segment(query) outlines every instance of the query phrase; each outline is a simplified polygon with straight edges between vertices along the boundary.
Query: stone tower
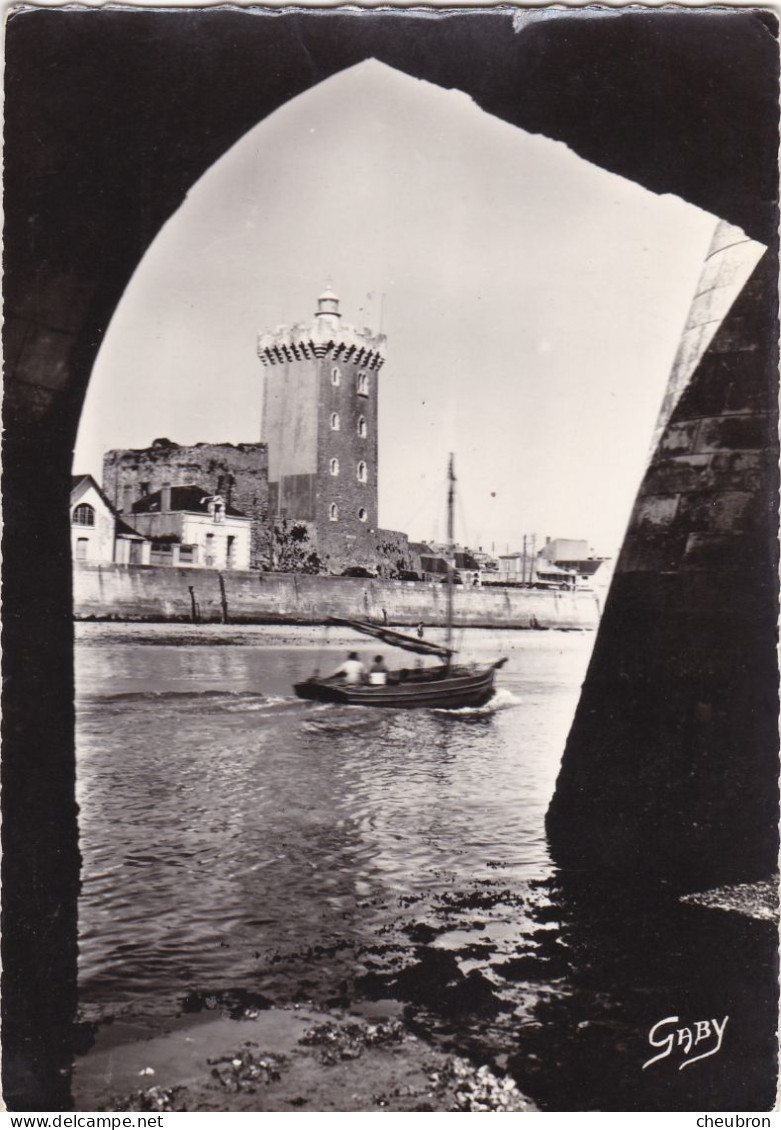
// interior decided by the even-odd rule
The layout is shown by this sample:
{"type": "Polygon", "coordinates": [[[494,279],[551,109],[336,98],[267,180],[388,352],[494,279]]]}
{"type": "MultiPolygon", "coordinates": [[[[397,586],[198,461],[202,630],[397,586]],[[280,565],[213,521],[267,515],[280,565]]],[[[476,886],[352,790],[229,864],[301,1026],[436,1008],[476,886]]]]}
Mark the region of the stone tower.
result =
{"type": "Polygon", "coordinates": [[[269,516],[306,524],[319,554],[327,559],[330,568],[370,564],[376,559],[378,535],[377,420],[377,382],[384,360],[385,336],[343,324],[337,297],[329,287],[320,297],[311,323],[280,327],[259,337],[258,352],[265,371],[261,441],[268,445],[269,471],[269,516]]]}

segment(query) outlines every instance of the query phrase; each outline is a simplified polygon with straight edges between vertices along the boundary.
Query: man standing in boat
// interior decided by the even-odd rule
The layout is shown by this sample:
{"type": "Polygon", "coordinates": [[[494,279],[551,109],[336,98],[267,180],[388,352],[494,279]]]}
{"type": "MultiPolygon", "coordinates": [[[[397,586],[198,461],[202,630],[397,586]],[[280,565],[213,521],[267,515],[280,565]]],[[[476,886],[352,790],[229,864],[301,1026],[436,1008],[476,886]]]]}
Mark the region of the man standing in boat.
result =
{"type": "Polygon", "coordinates": [[[348,685],[356,685],[360,684],[364,681],[365,673],[365,666],[360,660],[357,652],[350,652],[347,659],[334,673],[334,677],[339,676],[343,676],[348,685]]]}

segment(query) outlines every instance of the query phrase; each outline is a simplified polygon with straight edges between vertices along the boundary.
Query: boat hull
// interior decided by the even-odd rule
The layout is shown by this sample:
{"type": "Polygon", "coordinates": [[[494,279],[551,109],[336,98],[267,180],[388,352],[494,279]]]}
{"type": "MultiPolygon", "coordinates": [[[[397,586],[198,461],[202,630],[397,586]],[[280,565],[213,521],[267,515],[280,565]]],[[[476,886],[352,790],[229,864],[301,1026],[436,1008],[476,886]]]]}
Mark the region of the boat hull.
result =
{"type": "Polygon", "coordinates": [[[464,707],[477,707],[486,704],[494,694],[495,665],[474,670],[452,669],[449,673],[436,677],[406,681],[390,681],[387,685],[375,686],[365,684],[349,685],[341,681],[314,678],[294,685],[294,691],[299,698],[316,701],[353,705],[402,709],[417,708],[439,708],[456,709],[464,707]]]}

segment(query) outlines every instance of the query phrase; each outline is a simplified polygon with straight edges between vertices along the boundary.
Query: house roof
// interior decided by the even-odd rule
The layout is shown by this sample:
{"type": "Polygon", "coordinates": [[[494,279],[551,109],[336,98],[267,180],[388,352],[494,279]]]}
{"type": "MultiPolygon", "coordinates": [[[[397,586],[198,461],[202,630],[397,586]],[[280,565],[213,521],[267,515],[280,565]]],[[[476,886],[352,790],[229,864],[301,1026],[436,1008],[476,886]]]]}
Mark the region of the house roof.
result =
{"type": "Polygon", "coordinates": [[[422,554],[420,558],[422,571],[431,573],[442,574],[447,574],[449,569],[447,561],[443,558],[439,556],[422,554]]]}
{"type": "MultiPolygon", "coordinates": [[[[208,513],[208,504],[213,495],[208,491],[196,485],[190,486],[172,486],[171,491],[171,512],[183,512],[208,513]]],[[[157,491],[145,496],[133,504],[133,513],[153,513],[161,511],[162,491],[157,491]]],[[[245,518],[245,514],[226,504],[225,511],[226,516],[245,518]]]]}
{"type": "Polygon", "coordinates": [[[412,553],[417,555],[424,554],[430,555],[432,552],[431,548],[425,543],[413,542],[409,542],[409,548],[412,553]]]}
{"type": "Polygon", "coordinates": [[[115,531],[116,536],[131,536],[143,540],[149,540],[146,536],[140,533],[127,524],[121,517],[117,516],[116,520],[115,531]]]}
{"type": "Polygon", "coordinates": [[[574,560],[565,562],[569,568],[573,569],[582,574],[591,576],[597,572],[606,559],[604,558],[590,558],[583,560],[574,560]]]}
{"type": "Polygon", "coordinates": [[[90,474],[71,475],[71,487],[70,502],[71,506],[78,502],[78,501],[91,486],[95,490],[103,502],[112,514],[116,516],[116,512],[110,501],[97,482],[90,474]]]}
{"type": "Polygon", "coordinates": [[[479,569],[480,565],[475,559],[469,551],[460,552],[456,551],[454,555],[456,568],[462,569],[473,570],[479,569]]]}

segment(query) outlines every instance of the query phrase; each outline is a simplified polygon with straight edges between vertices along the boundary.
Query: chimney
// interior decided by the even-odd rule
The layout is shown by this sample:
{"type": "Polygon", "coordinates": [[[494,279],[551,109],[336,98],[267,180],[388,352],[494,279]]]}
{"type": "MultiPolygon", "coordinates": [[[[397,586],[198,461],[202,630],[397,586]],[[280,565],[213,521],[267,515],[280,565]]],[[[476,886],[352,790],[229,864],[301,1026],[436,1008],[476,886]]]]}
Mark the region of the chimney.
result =
{"type": "Polygon", "coordinates": [[[171,508],[171,486],[170,482],[162,483],[161,492],[161,501],[160,508],[161,512],[170,512],[171,508]]]}

